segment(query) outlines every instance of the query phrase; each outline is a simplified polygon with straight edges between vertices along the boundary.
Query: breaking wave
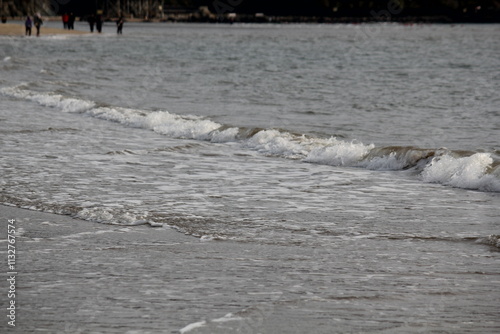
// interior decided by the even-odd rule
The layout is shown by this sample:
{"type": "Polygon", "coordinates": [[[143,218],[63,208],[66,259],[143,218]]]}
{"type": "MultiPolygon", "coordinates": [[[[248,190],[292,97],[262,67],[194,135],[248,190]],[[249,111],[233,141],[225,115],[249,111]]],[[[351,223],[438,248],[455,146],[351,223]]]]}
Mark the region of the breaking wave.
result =
{"type": "Polygon", "coordinates": [[[174,138],[199,140],[219,143],[230,142],[239,142],[249,149],[257,151],[265,155],[282,157],[312,163],[335,166],[358,167],[374,170],[412,170],[425,182],[436,183],[459,188],[496,192],[500,192],[500,161],[494,153],[478,152],[451,151],[446,149],[424,149],[416,147],[393,146],[389,147],[377,147],[373,144],[366,144],[356,141],[348,141],[335,138],[321,138],[291,133],[285,130],[269,129],[252,129],[228,126],[199,116],[174,114],[167,111],[149,111],[109,106],[99,106],[96,102],[63,96],[58,94],[42,93],[29,90],[21,86],[1,88],[0,93],[6,96],[32,101],[44,106],[58,109],[64,112],[79,113],[131,127],[149,129],[157,133],[174,138]]]}

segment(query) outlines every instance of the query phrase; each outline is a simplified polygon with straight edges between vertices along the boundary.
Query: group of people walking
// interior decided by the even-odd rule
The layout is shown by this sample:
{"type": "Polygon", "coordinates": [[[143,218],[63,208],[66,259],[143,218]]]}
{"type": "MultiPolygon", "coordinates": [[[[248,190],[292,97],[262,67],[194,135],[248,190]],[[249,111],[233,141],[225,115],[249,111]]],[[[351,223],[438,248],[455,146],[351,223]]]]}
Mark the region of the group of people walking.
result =
{"type": "MultiPolygon", "coordinates": [[[[91,14],[93,15],[88,16],[87,21],[88,21],[91,33],[95,32],[94,31],[94,25],[98,33],[101,33],[102,31],[103,20],[102,15],[98,14],[99,15],[95,15],[91,14]]],[[[122,34],[123,25],[125,21],[123,15],[121,15],[116,22],[117,28],[117,34],[122,34]]]]}
{"type": "Polygon", "coordinates": [[[69,13],[64,13],[62,16],[62,20],[64,29],[73,30],[74,30],[75,15],[73,13],[67,14],[69,13]]]}
{"type": "Polygon", "coordinates": [[[43,23],[43,21],[40,14],[38,13],[34,15],[33,20],[29,15],[26,17],[25,24],[25,35],[27,36],[31,36],[32,30],[32,26],[34,25],[36,29],[36,37],[40,36],[40,30],[41,26],[43,23]]]}
{"type": "MultiPolygon", "coordinates": [[[[32,31],[32,27],[35,26],[36,30],[36,36],[40,36],[40,28],[43,23],[43,21],[40,14],[38,13],[31,18],[28,14],[25,21],[25,36],[31,36],[32,31]]],[[[98,33],[102,33],[103,19],[101,14],[96,15],[92,14],[87,17],[90,28],[90,32],[94,33],[94,26],[98,33]]],[[[75,15],[72,13],[68,14],[66,13],[62,15],[62,20],[64,29],[74,30],[75,15]]],[[[123,27],[125,20],[122,14],[116,21],[117,30],[117,34],[122,34],[123,27]]]]}
{"type": "Polygon", "coordinates": [[[87,20],[89,24],[91,33],[95,32],[94,31],[94,27],[96,27],[97,32],[100,33],[102,32],[102,28],[103,22],[102,15],[99,14],[97,15],[92,14],[88,16],[87,20]]]}

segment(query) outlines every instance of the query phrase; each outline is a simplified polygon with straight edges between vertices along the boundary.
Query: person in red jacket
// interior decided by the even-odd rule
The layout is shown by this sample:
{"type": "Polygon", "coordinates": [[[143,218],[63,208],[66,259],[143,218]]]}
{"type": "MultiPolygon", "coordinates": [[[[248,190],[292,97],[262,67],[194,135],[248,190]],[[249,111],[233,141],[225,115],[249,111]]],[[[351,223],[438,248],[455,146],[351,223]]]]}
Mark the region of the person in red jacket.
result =
{"type": "Polygon", "coordinates": [[[68,23],[69,21],[69,15],[66,13],[65,12],[62,16],[62,20],[64,29],[69,29],[68,23]]]}

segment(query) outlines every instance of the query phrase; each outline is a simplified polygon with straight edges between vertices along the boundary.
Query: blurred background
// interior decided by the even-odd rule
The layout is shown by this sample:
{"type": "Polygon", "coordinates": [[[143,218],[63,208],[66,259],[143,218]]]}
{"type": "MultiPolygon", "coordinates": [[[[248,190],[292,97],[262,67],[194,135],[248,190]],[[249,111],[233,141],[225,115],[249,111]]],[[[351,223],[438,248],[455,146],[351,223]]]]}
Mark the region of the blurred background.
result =
{"type": "Polygon", "coordinates": [[[271,0],[89,0],[0,0],[0,13],[4,19],[8,17],[18,17],[38,12],[46,16],[53,16],[71,13],[83,19],[88,15],[99,13],[108,18],[116,17],[123,15],[129,19],[171,21],[216,22],[355,22],[385,21],[416,22],[500,22],[500,0],[289,0],[285,6],[282,1],[271,0]]]}

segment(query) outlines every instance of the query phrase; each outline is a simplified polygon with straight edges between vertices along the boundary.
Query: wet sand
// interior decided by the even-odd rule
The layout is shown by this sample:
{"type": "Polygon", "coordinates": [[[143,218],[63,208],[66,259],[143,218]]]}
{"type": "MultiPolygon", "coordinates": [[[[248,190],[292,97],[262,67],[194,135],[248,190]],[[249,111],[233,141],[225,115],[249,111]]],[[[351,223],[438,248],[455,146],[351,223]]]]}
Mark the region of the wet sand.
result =
{"type": "MultiPolygon", "coordinates": [[[[7,23],[5,24],[0,24],[0,36],[25,36],[25,29],[24,25],[18,24],[7,23]]],[[[86,34],[87,32],[80,31],[76,30],[68,30],[55,28],[45,27],[42,25],[40,32],[40,36],[47,35],[75,35],[86,34]]],[[[33,27],[31,36],[36,36],[36,29],[37,28],[33,27]]]]}
{"type": "MultiPolygon", "coordinates": [[[[425,332],[490,333],[498,326],[494,310],[495,301],[485,301],[483,296],[468,292],[471,287],[483,286],[485,294],[491,294],[488,275],[474,274],[474,281],[461,281],[459,294],[443,292],[442,280],[436,287],[428,274],[411,271],[406,275],[383,273],[386,288],[368,280],[365,286],[356,280],[356,270],[338,256],[323,249],[270,244],[207,240],[187,236],[168,227],[106,225],[59,215],[38,212],[0,205],[0,248],[7,249],[8,219],[15,219],[15,298],[6,298],[10,287],[6,251],[2,260],[4,276],[0,284],[4,314],[0,323],[0,332],[27,333],[207,333],[306,333],[312,330],[316,333],[421,333],[425,332]],[[463,314],[464,320],[458,320],[450,308],[455,306],[472,309],[489,321],[475,321],[475,314],[463,314]],[[15,328],[9,325],[7,304],[15,299],[15,328]],[[310,267],[311,258],[324,259],[320,266],[310,267]],[[421,284],[414,289],[408,289],[403,282],[421,284]],[[393,290],[402,290],[397,295],[393,290]],[[454,298],[461,298],[458,304],[454,298]]],[[[363,270],[359,274],[377,274],[363,270]]]]}
{"type": "MultiPolygon", "coordinates": [[[[8,329],[13,332],[28,333],[43,331],[53,333],[123,333],[130,331],[145,333],[179,333],[185,327],[190,333],[239,330],[250,332],[261,325],[265,312],[263,307],[280,296],[270,287],[275,271],[254,262],[262,255],[257,246],[237,244],[232,242],[206,241],[185,235],[167,227],[105,225],[62,216],[0,205],[0,244],[7,248],[7,225],[9,219],[15,219],[16,233],[16,316],[15,329],[8,325],[7,311],[5,307],[0,325],[0,333],[8,329]]],[[[0,286],[6,305],[7,281],[2,278],[0,286]]],[[[4,276],[8,271],[6,253],[4,253],[3,266],[4,276]]]]}

